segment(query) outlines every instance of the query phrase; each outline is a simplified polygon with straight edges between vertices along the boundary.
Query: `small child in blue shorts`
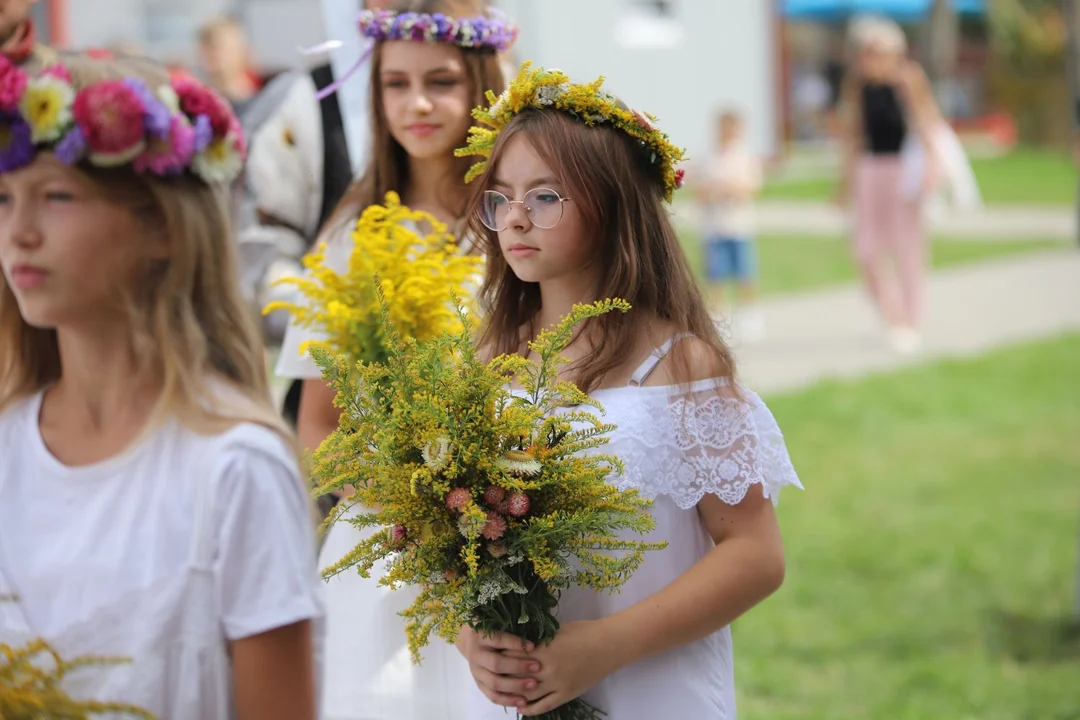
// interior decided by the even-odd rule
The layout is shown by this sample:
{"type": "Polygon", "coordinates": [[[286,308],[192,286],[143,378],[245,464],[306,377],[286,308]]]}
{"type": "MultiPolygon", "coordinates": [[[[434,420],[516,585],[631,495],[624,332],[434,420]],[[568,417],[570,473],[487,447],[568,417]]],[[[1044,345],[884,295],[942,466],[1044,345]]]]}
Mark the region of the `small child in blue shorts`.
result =
{"type": "Polygon", "coordinates": [[[720,114],[717,125],[717,147],[701,173],[698,184],[698,197],[702,207],[702,236],[704,243],[706,275],[710,300],[719,311],[727,314],[726,288],[732,284],[737,285],[737,306],[732,318],[736,339],[751,342],[759,340],[764,336],[764,323],[755,305],[757,290],[757,259],[754,241],[755,223],[754,199],[762,185],[762,164],[750,151],[746,144],[744,120],[737,112],[728,111],[720,114]]]}

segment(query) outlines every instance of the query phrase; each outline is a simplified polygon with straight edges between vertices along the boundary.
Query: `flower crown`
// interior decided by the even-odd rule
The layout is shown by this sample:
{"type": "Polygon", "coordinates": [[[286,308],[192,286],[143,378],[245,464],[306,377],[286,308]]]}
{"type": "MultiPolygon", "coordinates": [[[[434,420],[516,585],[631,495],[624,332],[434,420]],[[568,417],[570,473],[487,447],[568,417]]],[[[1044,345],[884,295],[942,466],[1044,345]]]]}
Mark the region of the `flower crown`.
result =
{"type": "Polygon", "coordinates": [[[0,174],[30,165],[39,151],[50,151],[62,162],[72,166],[84,161],[101,168],[116,167],[130,163],[135,171],[164,177],[178,175],[188,169],[208,184],[230,184],[243,170],[246,144],[240,124],[225,100],[189,76],[174,76],[168,84],[151,89],[143,80],[132,77],[97,82],[75,91],[69,71],[61,64],[52,65],[33,77],[0,56],[0,174]]]}
{"type": "Polygon", "coordinates": [[[499,134],[516,115],[529,108],[562,110],[590,126],[607,123],[640,142],[649,153],[651,161],[661,169],[666,200],[670,202],[673,192],[682,185],[685,172],[676,167],[684,158],[684,151],[671,143],[667,135],[654,126],[655,118],[639,111],[627,109],[612,95],[601,89],[603,77],[586,85],[573,85],[562,71],[533,68],[527,61],[503,94],[497,97],[489,90],[486,95],[491,107],[479,107],[473,110],[473,117],[488,128],[475,126],[470,129],[467,147],[454,151],[458,157],[477,155],[486,158],[474,164],[465,177],[467,183],[486,172],[487,163],[499,134]]]}
{"type": "Polygon", "coordinates": [[[447,43],[466,48],[478,48],[489,47],[501,52],[510,48],[518,37],[519,27],[497,15],[483,16],[467,19],[454,18],[441,13],[431,14],[411,12],[397,12],[390,10],[365,10],[360,13],[357,23],[361,35],[376,41],[407,40],[435,43],[447,43]]]}

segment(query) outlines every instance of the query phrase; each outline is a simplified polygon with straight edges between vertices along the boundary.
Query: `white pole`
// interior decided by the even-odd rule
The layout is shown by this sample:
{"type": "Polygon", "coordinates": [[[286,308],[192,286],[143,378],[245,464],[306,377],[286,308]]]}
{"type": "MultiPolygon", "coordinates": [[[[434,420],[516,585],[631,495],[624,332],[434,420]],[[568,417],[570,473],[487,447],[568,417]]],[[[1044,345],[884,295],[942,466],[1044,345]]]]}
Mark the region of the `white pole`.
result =
{"type": "MultiPolygon", "coordinates": [[[[366,63],[336,89],[351,163],[354,174],[362,171],[366,164],[370,131],[369,106],[370,68],[366,63]]],[[[340,80],[352,69],[365,50],[365,45],[356,28],[356,19],[363,4],[362,0],[321,0],[321,5],[326,39],[340,42],[341,46],[332,52],[330,62],[335,79],[340,80]]]]}

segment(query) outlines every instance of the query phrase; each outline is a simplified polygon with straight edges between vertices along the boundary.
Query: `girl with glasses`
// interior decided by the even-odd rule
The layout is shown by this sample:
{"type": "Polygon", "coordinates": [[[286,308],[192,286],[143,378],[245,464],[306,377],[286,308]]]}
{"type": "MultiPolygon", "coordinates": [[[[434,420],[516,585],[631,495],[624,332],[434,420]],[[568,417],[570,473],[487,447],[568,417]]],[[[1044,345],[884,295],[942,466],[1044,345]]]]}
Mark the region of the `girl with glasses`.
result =
{"type": "Polygon", "coordinates": [[[730,623],[780,587],[784,573],[784,556],[773,506],[783,486],[799,484],[775,420],[759,398],[734,380],[734,360],[707,311],[665,207],[682,178],[676,166],[682,155],[644,114],[631,111],[596,84],[574,85],[563,73],[525,66],[508,91],[480,115],[487,129],[473,134],[463,154],[485,157],[469,174],[481,178],[473,201],[474,225],[490,268],[481,295],[486,315],[480,342],[487,354],[529,353],[527,342],[571,311],[573,304],[620,297],[633,305],[629,313],[610,313],[587,323],[567,349],[567,376],[606,407],[605,420],[618,426],[606,451],[621,456],[627,471],[610,481],[654,499],[655,530],[645,540],[667,542],[667,549],[651,553],[616,595],[572,588],[562,593],[558,607],[561,629],[551,644],[526,654],[521,639],[506,635],[486,637],[464,628],[457,643],[470,664],[476,685],[469,718],[502,720],[508,706],[527,716],[545,713],[579,696],[617,720],[649,720],[666,717],[726,720],[736,717],[730,623]]]}
{"type": "MultiPolygon", "coordinates": [[[[340,273],[346,272],[354,244],[350,234],[365,207],[384,203],[386,192],[396,191],[405,205],[431,214],[462,236],[469,190],[462,179],[470,162],[454,157],[474,123],[470,113],[488,90],[499,92],[506,86],[499,54],[511,47],[517,27],[491,14],[483,0],[408,0],[384,11],[370,9],[360,14],[359,29],[375,43],[370,59],[372,127],[369,167],[348,189],[322,233],[327,242],[326,265],[340,273]],[[451,27],[433,34],[414,34],[409,25],[451,27]],[[448,24],[439,14],[455,17],[457,24],[448,24]]],[[[454,649],[444,644],[426,647],[422,666],[410,665],[403,619],[397,614],[415,599],[408,589],[392,592],[377,586],[377,568],[370,580],[353,574],[336,576],[327,582],[328,632],[325,710],[328,720],[437,717],[452,720],[463,705],[468,685],[468,669],[454,649]]],[[[294,324],[286,332],[276,374],[303,381],[297,429],[302,446],[314,451],[338,426],[340,411],[332,405],[334,396],[313,360],[299,353],[305,341],[321,339],[317,333],[294,324]]],[[[319,562],[325,568],[342,558],[367,536],[349,523],[347,514],[329,529],[319,562]]],[[[466,253],[472,250],[468,237],[460,237],[459,247],[466,253]]]]}

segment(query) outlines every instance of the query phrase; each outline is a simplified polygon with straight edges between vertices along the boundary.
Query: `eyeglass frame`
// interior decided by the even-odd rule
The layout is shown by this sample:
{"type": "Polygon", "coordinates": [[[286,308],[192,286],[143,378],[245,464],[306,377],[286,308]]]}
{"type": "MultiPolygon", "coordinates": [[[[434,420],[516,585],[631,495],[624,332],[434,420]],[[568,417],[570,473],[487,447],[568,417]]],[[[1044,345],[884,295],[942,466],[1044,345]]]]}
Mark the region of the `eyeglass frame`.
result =
{"type": "MultiPolygon", "coordinates": [[[[564,215],[563,204],[568,201],[574,200],[570,197],[564,198],[556,191],[549,187],[539,186],[526,191],[524,195],[526,197],[531,193],[538,191],[546,191],[555,195],[559,200],[560,213],[559,218],[555,223],[550,226],[545,227],[535,223],[530,213],[531,208],[522,200],[512,199],[503,193],[496,190],[488,189],[484,191],[482,197],[486,197],[490,194],[498,195],[505,199],[508,205],[507,215],[515,204],[521,204],[525,211],[526,216],[533,225],[540,229],[551,229],[557,226],[561,221],[564,215]]],[[[507,229],[508,225],[498,229],[490,227],[484,220],[481,210],[478,208],[477,215],[484,226],[493,232],[501,232],[507,229]]]]}

